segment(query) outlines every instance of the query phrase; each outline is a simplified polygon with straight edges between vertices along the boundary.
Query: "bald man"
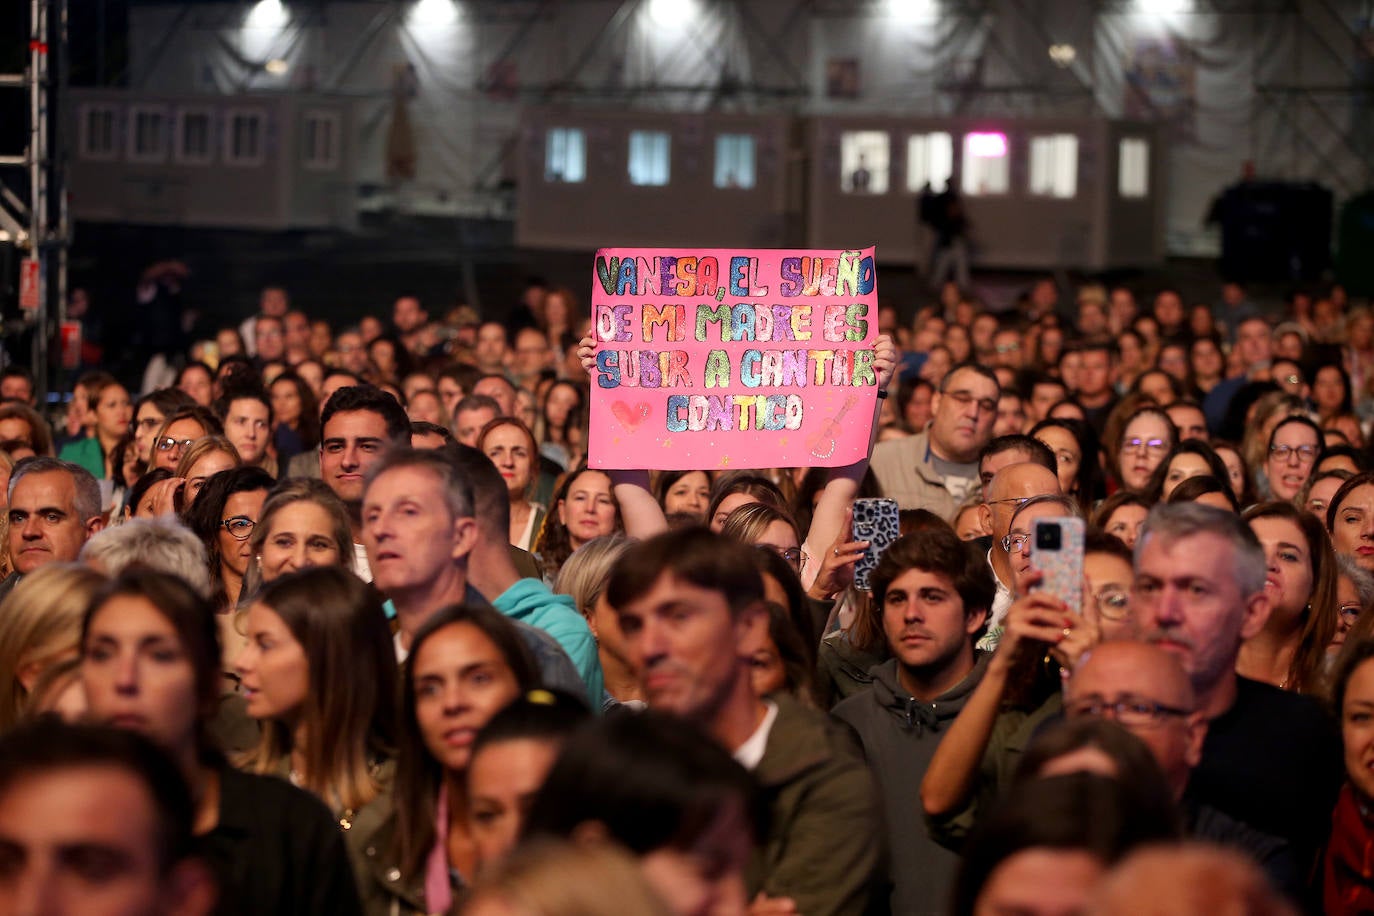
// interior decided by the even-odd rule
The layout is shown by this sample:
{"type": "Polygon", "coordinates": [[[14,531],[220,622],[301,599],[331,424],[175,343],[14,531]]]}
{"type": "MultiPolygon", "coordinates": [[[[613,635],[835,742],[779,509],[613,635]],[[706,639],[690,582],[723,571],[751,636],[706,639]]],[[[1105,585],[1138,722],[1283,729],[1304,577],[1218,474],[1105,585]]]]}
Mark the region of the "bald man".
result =
{"type": "Polygon", "coordinates": [[[1100,644],[1083,659],[1065,686],[1065,712],[1068,717],[1100,716],[1112,719],[1143,741],[1159,764],[1176,799],[1180,802],[1188,836],[1209,841],[1240,851],[1265,870],[1276,884],[1295,897],[1302,894],[1301,870],[1287,842],[1234,819],[1216,809],[1189,797],[1186,792],[1191,772],[1200,762],[1208,723],[1198,709],[1192,684],[1178,657],[1153,644],[1136,640],[1121,640],[1100,644]]]}
{"type": "MultiPolygon", "coordinates": [[[[984,530],[991,532],[992,540],[987,558],[996,582],[996,593],[988,626],[989,634],[999,631],[1013,600],[1011,559],[1002,542],[1009,532],[1013,514],[1020,504],[1033,496],[1062,493],[1059,481],[1055,472],[1037,463],[1023,461],[1007,465],[996,471],[984,489],[984,502],[980,507],[984,530]]],[[[979,648],[991,648],[995,647],[980,644],[979,648]]]]}
{"type": "Polygon", "coordinates": [[[1087,910],[1093,916],[1212,916],[1219,913],[1243,914],[1247,916],[1297,916],[1298,910],[1276,894],[1271,884],[1254,864],[1241,854],[1209,844],[1192,842],[1171,846],[1148,846],[1134,853],[1118,864],[1099,886],[1087,910]]]}

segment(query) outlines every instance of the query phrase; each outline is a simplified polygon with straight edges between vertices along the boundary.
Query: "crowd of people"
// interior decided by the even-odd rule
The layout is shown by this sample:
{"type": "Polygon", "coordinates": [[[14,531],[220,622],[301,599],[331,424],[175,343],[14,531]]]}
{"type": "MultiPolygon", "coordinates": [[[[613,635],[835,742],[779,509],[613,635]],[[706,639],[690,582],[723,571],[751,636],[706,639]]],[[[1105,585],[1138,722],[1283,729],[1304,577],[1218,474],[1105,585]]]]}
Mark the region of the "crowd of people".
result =
{"type": "Polygon", "coordinates": [[[0,544],[0,912],[591,916],[595,914],[1336,914],[1374,911],[1374,473],[1365,439],[1374,410],[1374,315],[1333,288],[1265,311],[1228,283],[1217,303],[1187,308],[1178,292],[1083,285],[1070,297],[1046,279],[1001,313],[951,284],[911,318],[879,306],[872,448],[852,466],[655,472],[588,467],[588,376],[597,346],[577,295],[535,282],[502,322],[462,309],[433,317],[414,295],[347,328],[293,308],[284,289],[265,289],[254,316],[148,369],[137,392],[102,370],[79,375],[63,412],[40,413],[24,367],[0,371],[0,544]],[[1080,600],[1043,591],[1030,536],[1038,519],[1085,521],[1080,600]],[[855,499],[895,499],[902,529],[860,590],[853,571],[872,545],[852,532],[855,499]]]}

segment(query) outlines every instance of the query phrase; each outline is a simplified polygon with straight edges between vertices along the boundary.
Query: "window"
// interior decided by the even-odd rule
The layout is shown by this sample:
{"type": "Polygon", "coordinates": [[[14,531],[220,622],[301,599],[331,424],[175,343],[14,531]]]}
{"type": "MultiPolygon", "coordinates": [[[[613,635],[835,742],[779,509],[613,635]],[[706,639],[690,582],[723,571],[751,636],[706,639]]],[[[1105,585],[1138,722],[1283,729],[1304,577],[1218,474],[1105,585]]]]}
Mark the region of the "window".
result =
{"type": "Polygon", "coordinates": [[[183,109],[178,111],[176,116],[174,158],[179,164],[198,165],[208,164],[213,160],[212,115],[208,109],[183,109]]]}
{"type": "Polygon", "coordinates": [[[978,132],[965,135],[963,145],[963,163],[962,192],[970,196],[998,195],[1007,193],[1009,189],[1009,148],[1006,135],[1001,133],[988,133],[978,132]]]}
{"type": "Polygon", "coordinates": [[[552,183],[582,183],[585,179],[585,137],[582,129],[570,128],[550,128],[546,135],[545,172],[545,181],[552,183]]]}
{"type": "Polygon", "coordinates": [[[168,120],[166,108],[134,105],[130,110],[130,122],[129,145],[127,155],[128,161],[142,163],[159,163],[166,160],[168,149],[168,120]]]}
{"type": "Polygon", "coordinates": [[[860,194],[883,194],[888,190],[889,172],[889,138],[887,133],[882,131],[851,131],[842,134],[840,148],[841,190],[847,193],[860,194]]]}
{"type": "Polygon", "coordinates": [[[670,138],[668,133],[656,131],[632,131],[629,140],[629,176],[632,184],[647,186],[662,186],[668,184],[670,173],[670,138]]]}
{"type": "Polygon", "coordinates": [[[721,134],[716,137],[714,184],[717,188],[752,188],[756,185],[755,174],[755,141],[753,135],[741,134],[721,134]]]}
{"type": "Polygon", "coordinates": [[[339,112],[333,111],[311,110],[304,113],[301,154],[302,164],[306,169],[317,170],[332,170],[337,168],[340,158],[341,129],[339,112]]]}
{"type": "Polygon", "coordinates": [[[1072,134],[1057,134],[1032,137],[1030,147],[1030,182],[1029,189],[1031,194],[1061,198],[1073,198],[1076,194],[1078,147],[1077,137],[1072,134]]]}
{"type": "Polygon", "coordinates": [[[908,138],[907,151],[907,191],[921,192],[928,183],[933,192],[946,191],[953,169],[953,148],[951,135],[943,132],[913,135],[908,138]]]}
{"type": "Polygon", "coordinates": [[[79,120],[80,140],[79,148],[82,158],[94,160],[112,160],[118,157],[118,111],[114,106],[90,104],[82,107],[79,120]]]}
{"type": "Polygon", "coordinates": [[[266,156],[265,147],[266,119],[265,114],[258,110],[231,109],[227,115],[224,142],[224,160],[226,164],[238,166],[257,166],[264,163],[266,156]]]}
{"type": "Polygon", "coordinates": [[[1143,198],[1148,196],[1149,186],[1149,142],[1142,138],[1122,138],[1119,145],[1118,184],[1119,195],[1124,198],[1143,198]]]}

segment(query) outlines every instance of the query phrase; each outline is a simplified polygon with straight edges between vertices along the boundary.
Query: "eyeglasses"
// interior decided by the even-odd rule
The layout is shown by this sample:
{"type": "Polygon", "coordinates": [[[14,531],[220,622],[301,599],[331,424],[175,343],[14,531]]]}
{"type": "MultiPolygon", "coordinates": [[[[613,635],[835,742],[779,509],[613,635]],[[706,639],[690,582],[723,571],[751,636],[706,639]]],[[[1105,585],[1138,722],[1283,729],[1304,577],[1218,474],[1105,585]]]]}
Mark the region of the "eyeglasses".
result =
{"type": "Polygon", "coordinates": [[[1362,609],[1361,605],[1357,604],[1346,604],[1339,607],[1340,620],[1348,626],[1352,626],[1357,620],[1361,613],[1362,609]]]}
{"type": "Polygon", "coordinates": [[[1314,461],[1318,451],[1316,446],[1306,445],[1296,447],[1287,445],[1271,445],[1269,450],[1270,455],[1281,462],[1289,461],[1295,454],[1301,464],[1307,464],[1314,461]]]}
{"type": "Polygon", "coordinates": [[[785,550],[769,545],[760,545],[760,549],[770,551],[781,557],[800,574],[810,557],[798,547],[785,550]]]}
{"type": "Polygon", "coordinates": [[[256,523],[252,518],[241,515],[222,520],[221,524],[236,540],[245,540],[251,535],[256,523]]]}
{"type": "Polygon", "coordinates": [[[165,436],[160,438],[156,441],[156,448],[160,451],[169,451],[176,448],[186,449],[196,441],[190,438],[184,439],[176,439],[172,437],[165,436]]]}
{"type": "Polygon", "coordinates": [[[1005,551],[1009,553],[1020,553],[1030,539],[1029,533],[1016,533],[1004,536],[1001,540],[1001,544],[1005,551]]]}
{"type": "Polygon", "coordinates": [[[999,353],[999,354],[1019,351],[1021,347],[1020,343],[1008,343],[995,346],[995,352],[999,353]]]}
{"type": "Polygon", "coordinates": [[[1169,445],[1166,440],[1158,438],[1144,439],[1140,437],[1133,437],[1122,441],[1122,451],[1138,451],[1142,448],[1151,454],[1159,455],[1167,451],[1169,445]]]}
{"type": "Polygon", "coordinates": [[[1143,697],[1127,694],[1110,701],[1100,697],[1086,697],[1066,705],[1066,712],[1071,717],[1088,716],[1113,719],[1127,729],[1139,727],[1156,727],[1167,717],[1185,717],[1190,714],[1188,710],[1165,705],[1143,697]]]}
{"type": "Polygon", "coordinates": [[[1095,593],[1099,614],[1103,617],[1110,620],[1121,620],[1127,617],[1129,610],[1129,594],[1125,591],[1118,588],[1107,588],[1095,593]]]}
{"type": "Polygon", "coordinates": [[[1018,509],[1033,497],[1008,497],[991,500],[984,500],[987,505],[1013,504],[1013,509],[1018,509]]]}
{"type": "Polygon", "coordinates": [[[966,408],[976,403],[980,412],[994,413],[997,408],[997,400],[990,398],[978,398],[973,393],[966,390],[957,390],[955,391],[944,392],[944,396],[950,399],[961,408],[966,408]]]}

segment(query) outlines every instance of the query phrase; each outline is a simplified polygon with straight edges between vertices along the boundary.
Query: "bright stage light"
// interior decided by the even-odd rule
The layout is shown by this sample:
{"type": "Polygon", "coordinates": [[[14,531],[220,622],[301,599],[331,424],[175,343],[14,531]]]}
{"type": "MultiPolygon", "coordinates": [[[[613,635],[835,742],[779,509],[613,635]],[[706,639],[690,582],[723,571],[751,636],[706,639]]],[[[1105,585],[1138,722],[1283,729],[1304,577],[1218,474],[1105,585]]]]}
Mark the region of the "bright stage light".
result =
{"type": "Polygon", "coordinates": [[[454,0],[417,0],[408,17],[411,26],[423,29],[428,28],[443,28],[450,27],[458,21],[459,12],[454,0]]]}
{"type": "Polygon", "coordinates": [[[289,13],[279,0],[259,0],[249,12],[245,25],[250,28],[259,29],[280,29],[289,23],[289,13]]]}
{"type": "Polygon", "coordinates": [[[655,22],[665,26],[682,26],[693,20],[700,12],[697,0],[651,0],[649,7],[650,16],[655,22]]]}
{"type": "Polygon", "coordinates": [[[1136,0],[1138,10],[1143,13],[1166,18],[1193,12],[1194,8],[1193,0],[1136,0]]]}

